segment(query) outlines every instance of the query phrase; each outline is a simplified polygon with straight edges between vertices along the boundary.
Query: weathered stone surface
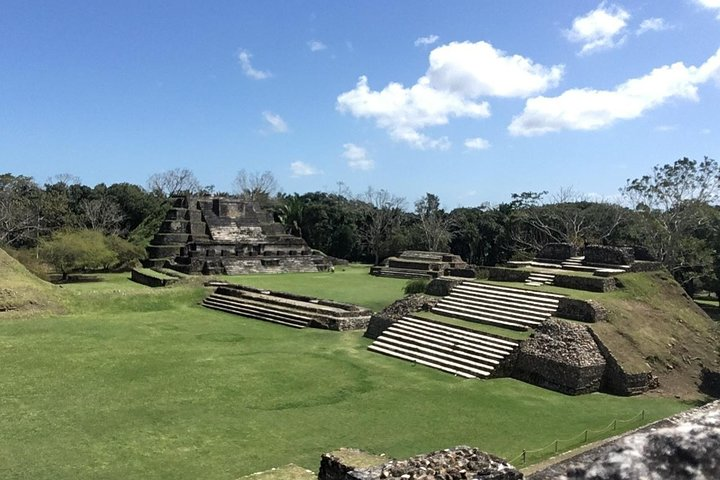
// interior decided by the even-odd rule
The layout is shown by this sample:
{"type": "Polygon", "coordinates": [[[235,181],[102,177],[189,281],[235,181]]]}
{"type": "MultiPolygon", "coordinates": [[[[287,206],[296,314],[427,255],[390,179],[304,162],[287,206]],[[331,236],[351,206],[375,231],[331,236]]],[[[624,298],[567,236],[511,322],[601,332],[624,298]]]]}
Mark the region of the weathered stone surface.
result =
{"type": "Polygon", "coordinates": [[[630,272],[641,272],[660,271],[666,269],[662,262],[654,261],[636,261],[631,265],[630,272]]]}
{"type": "Polygon", "coordinates": [[[622,247],[603,245],[586,245],[584,251],[585,258],[584,261],[585,264],[609,265],[630,265],[635,261],[633,247],[622,247]]]}
{"type": "Polygon", "coordinates": [[[415,456],[405,460],[394,460],[378,466],[367,468],[354,468],[347,471],[344,476],[323,476],[322,468],[318,480],[365,480],[396,479],[433,480],[437,479],[450,480],[518,480],[523,478],[522,474],[503,459],[467,446],[461,446],[453,448],[442,450],[423,455],[415,456]]]}
{"type": "Polygon", "coordinates": [[[364,334],[365,337],[375,339],[379,337],[384,330],[403,317],[419,311],[430,311],[435,304],[441,299],[425,294],[413,294],[400,299],[388,306],[380,312],[372,315],[367,329],[364,334]]]}
{"type": "Polygon", "coordinates": [[[587,327],[560,320],[550,319],[537,327],[533,336],[521,344],[512,376],[521,380],[546,388],[573,395],[599,391],[606,363],[587,327]]]}
{"type": "Polygon", "coordinates": [[[403,251],[399,256],[386,258],[381,265],[372,267],[370,271],[370,275],[404,278],[435,278],[445,275],[461,276],[467,278],[475,277],[475,272],[460,256],[443,252],[415,251],[414,250],[403,251]]]}
{"type": "Polygon", "coordinates": [[[617,280],[613,277],[590,277],[575,275],[556,274],[553,281],[553,285],[566,288],[596,292],[606,292],[615,290],[617,286],[617,280]]]}
{"type": "Polygon", "coordinates": [[[489,280],[499,281],[520,282],[524,282],[530,276],[531,272],[528,270],[512,268],[496,267],[488,267],[487,270],[489,280]]]}
{"type": "Polygon", "coordinates": [[[322,455],[318,477],[319,480],[345,480],[349,478],[348,474],[356,469],[368,468],[379,465],[387,461],[385,457],[374,455],[359,449],[347,448],[341,448],[339,449],[322,455]]]}
{"type": "Polygon", "coordinates": [[[302,239],[285,233],[281,225],[275,223],[271,213],[260,208],[252,203],[232,198],[190,197],[182,196],[173,198],[173,204],[159,230],[147,248],[148,256],[145,266],[167,266],[184,273],[223,274],[311,272],[330,270],[331,262],[323,255],[314,253],[302,239]]]}
{"type": "Polygon", "coordinates": [[[720,424],[720,400],[661,421],[540,471],[528,477],[532,480],[610,480],[633,479],[666,480],[707,480],[720,478],[720,424]]]}
{"type": "Polygon", "coordinates": [[[452,289],[459,284],[463,283],[464,280],[456,278],[446,278],[440,277],[430,281],[425,290],[428,295],[441,296],[445,296],[449,295],[452,289]]]}
{"type": "Polygon", "coordinates": [[[555,315],[562,318],[594,323],[594,322],[605,321],[608,314],[606,309],[596,301],[592,300],[583,300],[564,297],[559,299],[558,307],[555,315]]]}
{"type": "Polygon", "coordinates": [[[578,249],[575,245],[567,243],[547,243],[537,255],[537,258],[559,260],[564,260],[578,255],[578,249]]]}
{"type": "Polygon", "coordinates": [[[700,389],[702,392],[717,398],[720,398],[720,371],[716,370],[712,370],[707,368],[703,368],[701,372],[701,382],[700,389]]]}

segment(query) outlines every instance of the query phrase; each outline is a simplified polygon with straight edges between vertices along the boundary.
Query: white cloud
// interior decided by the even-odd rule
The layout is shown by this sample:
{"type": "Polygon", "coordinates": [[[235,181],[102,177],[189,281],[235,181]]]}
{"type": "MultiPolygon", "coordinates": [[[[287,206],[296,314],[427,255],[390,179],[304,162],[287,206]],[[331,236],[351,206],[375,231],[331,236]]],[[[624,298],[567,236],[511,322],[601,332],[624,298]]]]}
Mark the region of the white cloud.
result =
{"type": "Polygon", "coordinates": [[[702,7],[710,10],[714,10],[717,15],[717,17],[720,21],[720,0],[695,0],[696,3],[702,7]]]}
{"type": "Polygon", "coordinates": [[[290,164],[291,173],[294,177],[303,176],[309,176],[321,174],[323,172],[316,168],[304,162],[300,161],[295,161],[290,164]]]}
{"type": "Polygon", "coordinates": [[[251,62],[252,54],[246,50],[242,49],[238,51],[237,57],[243,71],[247,77],[259,80],[270,78],[272,75],[270,72],[257,70],[252,66],[251,62]]]}
{"type": "Polygon", "coordinates": [[[606,6],[604,1],[595,9],[580,17],[576,17],[573,21],[572,28],[565,33],[570,41],[583,44],[579,55],[589,54],[599,50],[611,49],[622,44],[625,39],[625,32],[630,15],[627,11],[616,5],[606,6]]]}
{"type": "Polygon", "coordinates": [[[309,48],[312,52],[316,52],[321,51],[327,49],[327,46],[323,43],[317,40],[312,40],[307,43],[309,48]]]}
{"type": "Polygon", "coordinates": [[[570,89],[555,97],[537,97],[528,99],[523,112],[515,117],[508,128],[511,134],[528,136],[563,130],[595,130],[611,125],[616,121],[636,118],[672,99],[698,100],[697,87],[715,78],[717,82],[720,78],[720,48],[716,53],[700,66],[686,66],[681,62],[656,68],[645,76],[628,80],[612,90],[578,89],[570,89]]]}
{"type": "Polygon", "coordinates": [[[367,151],[363,148],[352,143],[343,144],[344,151],[341,156],[346,159],[349,167],[355,170],[370,170],[374,168],[374,161],[368,157],[367,151]]]}
{"type": "Polygon", "coordinates": [[[452,91],[471,98],[482,96],[515,97],[525,97],[539,93],[558,85],[564,73],[564,65],[556,65],[549,68],[519,55],[509,55],[486,42],[481,41],[476,43],[466,42],[455,42],[435,48],[430,54],[429,59],[430,66],[426,74],[434,88],[452,91]]]}
{"type": "Polygon", "coordinates": [[[661,31],[668,30],[672,28],[664,19],[660,18],[649,18],[642,21],[636,32],[637,35],[641,35],[647,32],[654,31],[661,31]]]}
{"type": "Polygon", "coordinates": [[[428,46],[434,44],[439,38],[439,36],[435,35],[428,35],[430,36],[420,37],[414,41],[414,45],[417,46],[428,46]]]}
{"type": "Polygon", "coordinates": [[[288,127],[286,123],[280,116],[269,111],[264,111],[262,114],[264,119],[271,127],[274,132],[280,133],[284,133],[288,131],[288,127]]]}
{"type": "Polygon", "coordinates": [[[490,148],[490,143],[485,139],[479,137],[475,138],[469,138],[465,140],[464,144],[466,148],[473,150],[482,150],[490,148]]]}
{"type": "Polygon", "coordinates": [[[563,74],[563,66],[544,67],[518,55],[509,56],[485,42],[454,42],[434,49],[429,56],[430,65],[425,75],[409,88],[393,81],[380,91],[370,90],[367,77],[361,75],[354,89],[340,94],[337,99],[337,108],[340,112],[349,113],[355,117],[373,119],[378,127],[385,129],[394,140],[404,142],[417,149],[447,149],[451,144],[446,137],[432,138],[421,132],[425,128],[449,124],[450,117],[486,118],[490,116],[489,102],[477,100],[479,96],[523,97],[538,93],[558,84],[563,74]]]}
{"type": "Polygon", "coordinates": [[[675,125],[659,125],[655,127],[655,130],[659,132],[668,132],[672,131],[677,130],[677,126],[675,125]]]}

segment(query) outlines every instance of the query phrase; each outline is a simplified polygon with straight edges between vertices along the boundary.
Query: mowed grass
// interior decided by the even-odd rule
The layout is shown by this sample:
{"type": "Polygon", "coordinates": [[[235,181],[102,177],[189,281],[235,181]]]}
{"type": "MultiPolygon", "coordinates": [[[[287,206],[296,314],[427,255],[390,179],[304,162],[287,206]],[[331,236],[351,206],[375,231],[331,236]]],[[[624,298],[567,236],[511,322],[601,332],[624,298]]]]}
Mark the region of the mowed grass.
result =
{"type": "MultiPolygon", "coordinates": [[[[508,379],[484,381],[466,380],[366,351],[370,342],[359,332],[340,333],[310,329],[296,330],[203,308],[198,303],[210,290],[191,285],[156,290],[129,282],[127,275],[108,275],[105,282],[63,286],[69,315],[2,321],[0,329],[0,478],[105,479],[125,478],[230,479],[292,463],[316,472],[321,453],[347,445],[398,458],[460,444],[469,444],[508,458],[591,429],[602,429],[615,418],[630,418],[645,409],[647,422],[689,407],[677,400],[647,397],[623,398],[599,394],[569,397],[508,379]]],[[[369,307],[397,297],[405,281],[372,278],[353,268],[320,277],[297,275],[248,278],[258,286],[359,302],[369,307]]],[[[619,424],[616,432],[639,424],[619,424]]]]}

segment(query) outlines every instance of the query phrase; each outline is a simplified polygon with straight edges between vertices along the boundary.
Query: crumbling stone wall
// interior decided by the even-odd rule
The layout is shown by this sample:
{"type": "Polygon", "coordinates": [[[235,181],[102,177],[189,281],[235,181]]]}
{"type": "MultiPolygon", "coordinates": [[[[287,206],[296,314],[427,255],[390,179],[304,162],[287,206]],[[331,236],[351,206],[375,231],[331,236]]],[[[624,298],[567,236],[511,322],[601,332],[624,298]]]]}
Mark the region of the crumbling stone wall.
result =
{"type": "Polygon", "coordinates": [[[700,391],[707,394],[720,399],[720,371],[716,370],[711,370],[707,368],[703,368],[701,372],[701,380],[700,391]]]}
{"type": "Polygon", "coordinates": [[[488,279],[496,281],[523,282],[530,276],[531,272],[527,270],[513,268],[495,267],[487,267],[488,275],[488,279]]]}
{"type": "Polygon", "coordinates": [[[596,292],[606,292],[615,290],[617,286],[617,280],[613,277],[588,277],[584,276],[556,274],[553,281],[553,285],[560,287],[581,290],[596,292]]]}
{"type": "Polygon", "coordinates": [[[440,296],[446,296],[450,294],[453,288],[457,285],[461,284],[465,280],[461,280],[454,278],[444,278],[440,277],[430,281],[425,290],[425,293],[429,295],[440,296]]]}
{"type": "Polygon", "coordinates": [[[572,395],[594,392],[600,389],[606,362],[587,327],[556,319],[550,319],[537,327],[532,337],[521,344],[513,372],[513,377],[542,387],[572,395]]]}
{"type": "Polygon", "coordinates": [[[380,312],[372,315],[367,329],[364,336],[368,338],[375,339],[379,337],[384,330],[403,317],[419,311],[430,311],[440,299],[426,294],[413,294],[400,299],[388,306],[380,312]]]}
{"type": "Polygon", "coordinates": [[[578,255],[578,249],[575,245],[568,243],[547,243],[537,255],[537,258],[544,259],[561,260],[565,260],[571,257],[578,255]]]}
{"type": "Polygon", "coordinates": [[[323,455],[320,472],[318,476],[318,480],[377,480],[382,479],[433,480],[437,479],[450,480],[518,480],[523,478],[522,474],[505,460],[501,458],[467,446],[461,446],[437,451],[428,454],[415,456],[405,460],[394,460],[377,466],[366,468],[356,468],[351,465],[337,464],[337,458],[328,459],[323,455]],[[331,465],[331,460],[335,460],[335,465],[331,465]]]}
{"type": "Polygon", "coordinates": [[[635,259],[634,254],[634,249],[631,247],[622,247],[603,245],[587,245],[584,250],[585,259],[584,263],[588,264],[611,265],[629,265],[633,263],[635,259]]]}
{"type": "Polygon", "coordinates": [[[558,307],[555,315],[558,317],[592,323],[606,320],[608,314],[606,309],[596,301],[592,300],[583,300],[564,297],[559,299],[558,307]]]}

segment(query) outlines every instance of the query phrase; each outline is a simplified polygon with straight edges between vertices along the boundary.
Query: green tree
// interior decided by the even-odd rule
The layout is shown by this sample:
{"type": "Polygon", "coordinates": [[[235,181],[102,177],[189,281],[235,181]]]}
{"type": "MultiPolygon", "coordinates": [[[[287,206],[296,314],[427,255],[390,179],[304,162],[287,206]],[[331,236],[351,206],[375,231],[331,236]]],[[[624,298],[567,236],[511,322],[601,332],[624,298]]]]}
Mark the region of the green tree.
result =
{"type": "Polygon", "coordinates": [[[421,229],[424,241],[425,248],[430,251],[446,251],[452,236],[450,229],[451,221],[447,215],[440,207],[440,201],[438,196],[430,193],[425,193],[427,194],[415,202],[415,212],[419,219],[419,225],[421,229]]]}
{"type": "Polygon", "coordinates": [[[41,242],[40,249],[41,258],[56,268],[62,275],[63,280],[67,279],[69,273],[84,270],[105,268],[110,265],[114,265],[118,260],[118,255],[109,248],[104,235],[100,231],[86,230],[79,230],[75,231],[64,231],[53,234],[51,238],[41,242]]]}

